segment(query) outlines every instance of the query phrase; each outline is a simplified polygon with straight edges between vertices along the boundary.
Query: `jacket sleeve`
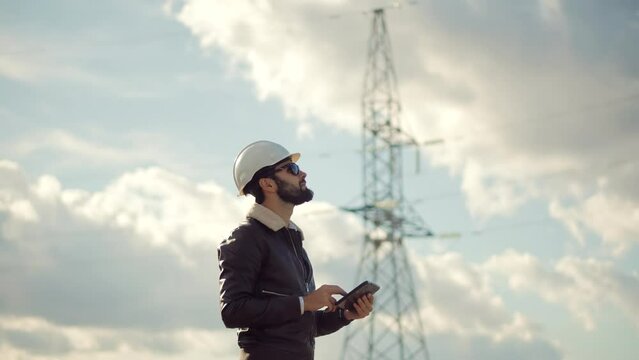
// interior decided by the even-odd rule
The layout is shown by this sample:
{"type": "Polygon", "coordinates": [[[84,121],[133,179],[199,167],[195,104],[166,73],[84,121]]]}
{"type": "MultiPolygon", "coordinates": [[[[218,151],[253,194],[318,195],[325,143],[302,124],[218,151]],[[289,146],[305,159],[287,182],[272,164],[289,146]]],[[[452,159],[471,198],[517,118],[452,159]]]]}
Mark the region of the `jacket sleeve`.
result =
{"type": "Polygon", "coordinates": [[[263,252],[268,250],[249,232],[238,228],[229,239],[223,241],[218,249],[218,255],[220,274],[221,315],[224,325],[228,328],[268,327],[294,320],[301,317],[299,300],[297,296],[273,297],[262,297],[255,293],[255,287],[262,264],[263,252]]]}
{"type": "Polygon", "coordinates": [[[332,312],[316,311],[315,313],[316,327],[317,331],[315,336],[321,336],[333,333],[334,332],[351,323],[351,321],[344,319],[342,311],[338,310],[339,311],[332,312]]]}

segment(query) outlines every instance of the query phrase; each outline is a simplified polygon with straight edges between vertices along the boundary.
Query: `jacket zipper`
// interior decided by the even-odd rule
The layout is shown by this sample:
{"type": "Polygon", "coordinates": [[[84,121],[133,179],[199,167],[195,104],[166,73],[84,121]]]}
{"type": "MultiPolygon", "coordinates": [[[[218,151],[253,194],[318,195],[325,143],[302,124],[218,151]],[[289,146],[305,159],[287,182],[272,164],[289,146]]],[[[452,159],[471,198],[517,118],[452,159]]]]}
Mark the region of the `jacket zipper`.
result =
{"type": "Polygon", "coordinates": [[[300,265],[305,286],[307,292],[309,292],[309,288],[308,281],[307,282],[308,275],[306,273],[307,271],[301,260],[297,251],[291,234],[289,229],[287,229],[286,228],[289,239],[294,251],[297,260],[300,265]]]}

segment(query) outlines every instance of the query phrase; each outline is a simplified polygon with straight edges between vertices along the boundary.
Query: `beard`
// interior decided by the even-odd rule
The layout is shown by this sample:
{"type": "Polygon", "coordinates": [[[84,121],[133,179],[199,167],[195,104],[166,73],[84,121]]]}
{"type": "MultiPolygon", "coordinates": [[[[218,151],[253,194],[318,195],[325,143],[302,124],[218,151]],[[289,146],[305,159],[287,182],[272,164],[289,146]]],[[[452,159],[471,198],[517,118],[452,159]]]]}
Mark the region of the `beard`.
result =
{"type": "Polygon", "coordinates": [[[291,203],[294,205],[299,205],[303,203],[307,202],[313,199],[314,194],[312,190],[308,188],[302,190],[300,185],[296,186],[285,182],[281,180],[276,177],[273,177],[278,187],[277,193],[280,198],[286,202],[291,203]]]}

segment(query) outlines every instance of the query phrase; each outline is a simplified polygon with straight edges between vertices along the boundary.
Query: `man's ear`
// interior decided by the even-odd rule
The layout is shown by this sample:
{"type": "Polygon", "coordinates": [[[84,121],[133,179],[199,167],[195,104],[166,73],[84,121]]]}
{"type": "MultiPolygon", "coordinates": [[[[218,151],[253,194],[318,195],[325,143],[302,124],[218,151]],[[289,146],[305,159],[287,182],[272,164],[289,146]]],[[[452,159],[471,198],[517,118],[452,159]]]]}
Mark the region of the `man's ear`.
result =
{"type": "Polygon", "coordinates": [[[260,178],[258,181],[259,186],[261,187],[264,192],[276,192],[277,188],[276,184],[274,180],[270,178],[260,178]]]}

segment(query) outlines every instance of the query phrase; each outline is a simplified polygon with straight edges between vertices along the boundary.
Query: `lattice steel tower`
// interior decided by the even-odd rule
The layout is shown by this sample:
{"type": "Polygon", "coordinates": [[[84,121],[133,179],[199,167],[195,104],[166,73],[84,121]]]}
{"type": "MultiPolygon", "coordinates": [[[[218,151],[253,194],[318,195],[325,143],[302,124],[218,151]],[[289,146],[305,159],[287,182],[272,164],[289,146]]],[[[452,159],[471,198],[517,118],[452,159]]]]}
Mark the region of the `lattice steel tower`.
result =
{"type": "Polygon", "coordinates": [[[399,116],[401,108],[397,88],[397,83],[383,9],[376,9],[373,14],[372,31],[368,44],[368,61],[365,76],[362,104],[363,122],[363,206],[353,210],[362,214],[366,229],[357,276],[358,283],[363,280],[370,280],[380,285],[381,289],[376,295],[375,310],[367,319],[355,322],[349,326],[343,343],[342,360],[370,359],[382,360],[430,359],[422,324],[410,266],[404,245],[404,239],[411,236],[423,237],[432,235],[414,211],[404,202],[402,167],[402,147],[416,142],[400,129],[399,116]]]}

